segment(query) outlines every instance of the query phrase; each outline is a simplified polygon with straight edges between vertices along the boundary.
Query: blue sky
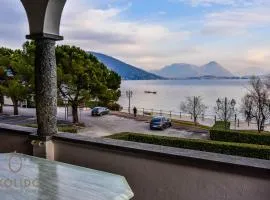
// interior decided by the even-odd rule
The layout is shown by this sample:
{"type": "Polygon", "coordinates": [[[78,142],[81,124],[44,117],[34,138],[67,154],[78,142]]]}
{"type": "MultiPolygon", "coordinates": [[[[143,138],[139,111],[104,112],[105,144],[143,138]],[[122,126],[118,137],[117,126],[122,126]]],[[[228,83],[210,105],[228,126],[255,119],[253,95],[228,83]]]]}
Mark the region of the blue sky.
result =
{"type": "MultiPolygon", "coordinates": [[[[149,70],[159,68],[174,63],[188,63],[202,65],[210,61],[215,60],[231,71],[236,72],[256,67],[268,70],[270,62],[270,0],[148,0],[68,0],[63,15],[61,26],[61,33],[66,39],[60,43],[75,45],[87,50],[101,52],[116,57],[136,66],[149,70]]],[[[28,26],[25,13],[19,0],[1,0],[0,15],[0,45],[14,48],[20,48],[28,31],[28,26]]]]}

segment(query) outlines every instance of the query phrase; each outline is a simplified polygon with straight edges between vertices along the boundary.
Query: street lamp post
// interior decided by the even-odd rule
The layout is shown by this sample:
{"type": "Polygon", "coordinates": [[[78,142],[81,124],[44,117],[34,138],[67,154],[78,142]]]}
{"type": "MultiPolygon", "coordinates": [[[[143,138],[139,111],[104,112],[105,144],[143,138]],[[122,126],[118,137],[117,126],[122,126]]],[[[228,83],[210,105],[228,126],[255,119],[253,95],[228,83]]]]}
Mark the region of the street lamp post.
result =
{"type": "Polygon", "coordinates": [[[129,104],[128,111],[130,115],[131,111],[130,113],[131,105],[131,99],[133,95],[133,91],[129,90],[127,92],[126,90],[126,95],[129,101],[129,104]]]}
{"type": "Polygon", "coordinates": [[[68,111],[67,113],[68,107],[67,108],[68,103],[68,99],[65,98],[63,101],[65,108],[65,120],[69,119],[68,118],[68,111]]]}
{"type": "MultiPolygon", "coordinates": [[[[225,97],[224,102],[224,111],[223,109],[224,115],[225,129],[227,129],[228,116],[228,112],[232,110],[234,110],[234,108],[236,104],[236,103],[235,99],[232,99],[228,101],[227,97],[225,97]]],[[[216,100],[218,110],[220,110],[222,106],[223,102],[219,99],[221,98],[218,98],[217,101],[216,100]]]]}

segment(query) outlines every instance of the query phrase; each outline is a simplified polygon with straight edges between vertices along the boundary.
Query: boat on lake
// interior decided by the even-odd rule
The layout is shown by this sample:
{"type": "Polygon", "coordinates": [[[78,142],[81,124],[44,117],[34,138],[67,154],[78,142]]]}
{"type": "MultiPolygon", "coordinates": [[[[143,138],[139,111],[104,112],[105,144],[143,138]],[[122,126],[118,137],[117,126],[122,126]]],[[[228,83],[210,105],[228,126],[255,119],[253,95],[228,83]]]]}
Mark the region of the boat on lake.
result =
{"type": "Polygon", "coordinates": [[[157,92],[155,91],[144,91],[144,93],[151,94],[157,94],[157,92]]]}

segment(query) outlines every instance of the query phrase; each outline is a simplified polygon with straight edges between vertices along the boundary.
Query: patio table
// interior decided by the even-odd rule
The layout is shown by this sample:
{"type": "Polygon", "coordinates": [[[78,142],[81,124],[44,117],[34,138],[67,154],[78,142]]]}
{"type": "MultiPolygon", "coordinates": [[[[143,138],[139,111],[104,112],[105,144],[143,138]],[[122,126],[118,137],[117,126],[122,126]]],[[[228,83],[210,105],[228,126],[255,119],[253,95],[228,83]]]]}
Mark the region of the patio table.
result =
{"type": "Polygon", "coordinates": [[[133,193],[126,180],[123,176],[113,174],[105,172],[82,167],[44,159],[16,153],[10,153],[6,154],[0,154],[0,199],[7,200],[128,200],[133,197],[133,193]]]}

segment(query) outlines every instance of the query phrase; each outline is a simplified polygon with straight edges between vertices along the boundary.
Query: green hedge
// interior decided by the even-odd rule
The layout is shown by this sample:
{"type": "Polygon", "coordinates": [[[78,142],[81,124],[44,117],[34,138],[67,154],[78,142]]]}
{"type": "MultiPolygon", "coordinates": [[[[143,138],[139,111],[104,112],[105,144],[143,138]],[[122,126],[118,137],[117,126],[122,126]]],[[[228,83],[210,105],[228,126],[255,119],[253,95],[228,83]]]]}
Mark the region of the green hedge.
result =
{"type": "Polygon", "coordinates": [[[215,141],[206,140],[192,139],[177,138],[173,137],[159,136],[142,134],[134,133],[123,133],[110,136],[108,138],[123,140],[136,142],[153,144],[174,147],[183,148],[203,151],[219,153],[232,155],[236,155],[240,156],[257,158],[270,160],[270,148],[269,146],[249,144],[238,143],[234,143],[215,141]]]}
{"type": "MultiPolygon", "coordinates": [[[[215,129],[220,129],[224,130],[225,128],[225,121],[216,121],[216,122],[212,128],[215,129]]],[[[230,122],[226,122],[227,125],[226,126],[229,130],[230,127],[230,122]]]]}
{"type": "Polygon", "coordinates": [[[257,133],[253,131],[244,131],[230,130],[226,130],[222,129],[222,127],[221,122],[219,123],[214,125],[212,129],[210,131],[210,136],[211,140],[229,142],[244,143],[253,144],[266,145],[270,145],[270,134],[266,133],[257,133]]]}

